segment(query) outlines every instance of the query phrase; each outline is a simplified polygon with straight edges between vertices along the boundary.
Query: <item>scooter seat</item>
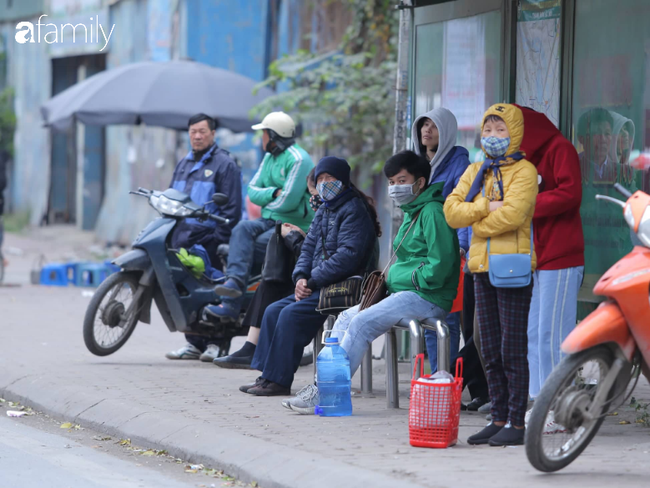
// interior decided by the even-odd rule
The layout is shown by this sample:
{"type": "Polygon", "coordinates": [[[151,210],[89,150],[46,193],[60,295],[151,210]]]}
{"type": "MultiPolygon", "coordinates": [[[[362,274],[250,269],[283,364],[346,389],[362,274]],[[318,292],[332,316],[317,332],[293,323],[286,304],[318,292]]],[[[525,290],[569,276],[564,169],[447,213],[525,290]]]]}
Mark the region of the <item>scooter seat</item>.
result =
{"type": "Polygon", "coordinates": [[[218,246],[217,251],[217,255],[219,255],[221,257],[227,257],[229,253],[229,244],[222,244],[218,246]]]}

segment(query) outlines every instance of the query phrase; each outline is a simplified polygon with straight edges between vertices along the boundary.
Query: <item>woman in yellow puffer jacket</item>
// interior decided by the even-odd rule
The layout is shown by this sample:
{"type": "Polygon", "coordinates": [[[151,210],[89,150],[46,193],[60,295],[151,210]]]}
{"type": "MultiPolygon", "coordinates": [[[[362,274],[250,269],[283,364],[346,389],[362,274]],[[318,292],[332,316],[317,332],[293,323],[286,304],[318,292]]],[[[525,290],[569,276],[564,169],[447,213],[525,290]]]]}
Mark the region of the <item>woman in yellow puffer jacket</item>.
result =
{"type": "MultiPolygon", "coordinates": [[[[521,445],[524,439],[529,377],[527,354],[527,323],[533,284],[518,288],[497,288],[490,283],[488,272],[488,238],[490,242],[490,254],[531,254],[531,223],[538,191],[537,170],[519,150],[524,135],[524,119],[520,108],[510,104],[496,104],[488,109],[483,118],[481,144],[488,157],[486,161],[473,164],[466,171],[444,205],[444,212],[448,223],[453,229],[471,226],[472,232],[468,266],[474,275],[476,304],[482,354],[484,358],[491,402],[492,421],[485,429],[467,439],[469,444],[489,444],[494,446],[521,445]]],[[[531,268],[535,269],[536,259],[532,251],[531,268]]]]}

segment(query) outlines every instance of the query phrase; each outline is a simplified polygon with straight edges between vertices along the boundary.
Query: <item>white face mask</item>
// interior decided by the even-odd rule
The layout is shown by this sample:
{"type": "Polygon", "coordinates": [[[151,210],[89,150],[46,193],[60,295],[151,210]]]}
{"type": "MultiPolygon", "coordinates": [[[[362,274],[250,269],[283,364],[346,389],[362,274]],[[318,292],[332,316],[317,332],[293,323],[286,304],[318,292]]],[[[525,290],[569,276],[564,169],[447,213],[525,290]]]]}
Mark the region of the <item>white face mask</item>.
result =
{"type": "Polygon", "coordinates": [[[408,204],[412,202],[417,198],[419,189],[419,187],[417,191],[414,191],[414,187],[417,182],[412,184],[394,185],[388,187],[388,191],[390,198],[394,201],[396,205],[400,206],[408,204]]]}

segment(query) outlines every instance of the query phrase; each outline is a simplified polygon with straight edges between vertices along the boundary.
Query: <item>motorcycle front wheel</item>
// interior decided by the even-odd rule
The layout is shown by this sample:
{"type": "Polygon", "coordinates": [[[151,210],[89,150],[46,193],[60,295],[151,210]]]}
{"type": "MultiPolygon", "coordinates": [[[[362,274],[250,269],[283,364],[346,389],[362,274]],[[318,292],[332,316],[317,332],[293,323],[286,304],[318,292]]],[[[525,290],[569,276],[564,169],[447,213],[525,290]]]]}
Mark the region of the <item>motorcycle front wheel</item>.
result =
{"type": "MultiPolygon", "coordinates": [[[[614,362],[614,355],[607,346],[600,345],[566,357],[553,371],[545,383],[539,395],[535,400],[531,416],[527,424],[525,444],[527,457],[532,466],[543,472],[554,472],[564,468],[576,459],[584,450],[595,436],[604,420],[608,405],[598,407],[592,403],[614,362]]],[[[606,392],[605,398],[611,398],[612,392],[606,392]]],[[[615,383],[610,390],[617,388],[615,383]]]]}
{"type": "Polygon", "coordinates": [[[83,335],[85,344],[89,351],[98,356],[105,356],[114,353],[124,345],[134,330],[137,323],[140,310],[138,304],[133,303],[136,298],[136,292],[138,288],[138,279],[131,273],[119,272],[109,276],[97,289],[90,302],[86,311],[83,326],[83,335]]]}

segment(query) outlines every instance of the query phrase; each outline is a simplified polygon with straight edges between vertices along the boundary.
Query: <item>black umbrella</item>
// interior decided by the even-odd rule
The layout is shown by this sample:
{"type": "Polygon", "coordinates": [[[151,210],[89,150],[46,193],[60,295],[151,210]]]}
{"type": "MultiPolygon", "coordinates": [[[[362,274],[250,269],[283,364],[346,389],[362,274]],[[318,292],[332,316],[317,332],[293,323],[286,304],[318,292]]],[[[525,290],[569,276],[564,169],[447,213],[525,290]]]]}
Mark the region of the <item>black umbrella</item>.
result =
{"type": "Polygon", "coordinates": [[[64,130],[70,127],[74,121],[97,125],[124,124],[132,125],[141,123],[175,129],[186,129],[189,117],[197,113],[205,113],[217,119],[220,127],[224,127],[236,132],[251,131],[252,122],[248,116],[249,110],[274,92],[264,87],[253,96],[254,80],[232,72],[191,61],[170,61],[166,62],[143,62],[130,64],[98,73],[60,93],[44,104],[41,109],[45,124],[55,129],[64,130]]]}

